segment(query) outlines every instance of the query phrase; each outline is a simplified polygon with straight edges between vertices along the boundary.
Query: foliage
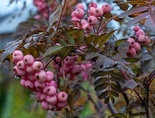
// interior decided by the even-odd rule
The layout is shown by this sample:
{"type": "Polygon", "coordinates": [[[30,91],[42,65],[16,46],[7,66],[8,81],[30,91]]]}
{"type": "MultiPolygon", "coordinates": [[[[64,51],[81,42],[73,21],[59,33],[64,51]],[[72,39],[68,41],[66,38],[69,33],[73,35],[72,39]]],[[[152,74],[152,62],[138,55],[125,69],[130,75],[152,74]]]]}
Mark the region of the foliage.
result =
{"type": "MultiPolygon", "coordinates": [[[[96,117],[123,118],[144,117],[148,118],[155,117],[154,103],[155,103],[154,97],[155,95],[154,91],[155,63],[154,37],[149,34],[143,33],[139,35],[133,27],[134,33],[126,38],[118,38],[121,40],[117,40],[116,29],[109,30],[108,24],[113,20],[117,21],[118,23],[122,23],[122,19],[126,19],[127,16],[130,20],[127,24],[128,28],[138,23],[147,27],[151,30],[149,31],[154,31],[155,23],[154,18],[155,2],[151,0],[113,0],[123,12],[116,16],[110,13],[106,14],[102,17],[98,18],[99,20],[98,24],[94,26],[92,32],[88,33],[84,28],[79,28],[78,25],[82,25],[81,21],[75,22],[78,24],[71,25],[70,20],[67,25],[64,21],[66,12],[65,10],[68,0],[63,0],[57,7],[49,17],[49,20],[36,19],[27,21],[20,24],[14,36],[18,39],[11,42],[8,42],[5,49],[1,51],[1,63],[4,63],[8,61],[11,63],[13,61],[12,54],[15,50],[20,50],[25,54],[30,54],[34,56],[36,60],[42,61],[44,64],[44,69],[51,69],[55,75],[55,80],[58,85],[58,91],[65,91],[68,95],[67,106],[60,111],[53,111],[51,110],[55,117],[77,118],[83,116],[87,118],[96,117]],[[64,67],[67,57],[79,55],[75,63],[80,66],[88,62],[93,65],[91,69],[85,69],[87,72],[87,79],[84,79],[81,73],[76,73],[73,77],[72,73],[66,74],[64,70],[60,76],[60,69],[64,67]],[[129,51],[133,47],[130,43],[131,39],[128,38],[131,38],[140,45],[140,49],[133,55],[128,55],[129,51]],[[146,43],[140,40],[140,35],[144,35],[150,42],[146,43]],[[61,62],[56,61],[57,57],[61,58],[61,62]],[[53,63],[57,64],[58,68],[55,68],[53,63]],[[92,110],[92,112],[86,110],[92,110]]],[[[10,86],[6,95],[8,99],[4,106],[5,110],[3,111],[2,117],[6,118],[10,116],[15,117],[19,115],[21,105],[26,105],[29,100],[23,101],[21,100],[25,94],[16,100],[18,101],[18,105],[13,101],[17,95],[16,91],[23,94],[24,90],[19,88],[16,82],[10,86]],[[16,109],[11,115],[10,111],[16,109]],[[8,104],[12,104],[12,108],[10,108],[8,104]]],[[[27,111],[22,117],[30,117],[34,115],[34,113],[30,114],[27,113],[29,108],[22,108],[27,111]]],[[[40,117],[46,116],[44,112],[40,109],[36,114],[40,117]]],[[[75,1],[70,5],[74,5],[75,1]]],[[[49,117],[53,117],[51,114],[49,117]]]]}

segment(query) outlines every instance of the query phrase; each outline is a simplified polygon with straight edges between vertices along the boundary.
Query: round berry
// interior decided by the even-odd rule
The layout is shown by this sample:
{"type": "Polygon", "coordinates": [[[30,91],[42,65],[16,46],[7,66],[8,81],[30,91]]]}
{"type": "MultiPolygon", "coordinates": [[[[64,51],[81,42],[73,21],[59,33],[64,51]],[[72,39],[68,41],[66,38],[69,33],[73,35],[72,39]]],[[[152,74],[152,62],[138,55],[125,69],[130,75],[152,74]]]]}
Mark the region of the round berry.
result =
{"type": "Polygon", "coordinates": [[[25,55],[23,59],[23,60],[25,64],[26,65],[30,66],[31,65],[34,63],[34,57],[32,55],[28,54],[29,55],[25,55]]]}
{"type": "Polygon", "coordinates": [[[37,80],[40,82],[45,82],[46,80],[46,72],[42,70],[41,71],[35,74],[36,81],[37,80]]]}
{"type": "Polygon", "coordinates": [[[55,95],[51,96],[47,96],[46,101],[50,103],[51,105],[55,105],[57,102],[57,96],[55,95]]]}
{"type": "Polygon", "coordinates": [[[15,63],[23,59],[24,55],[23,54],[20,50],[15,50],[12,55],[13,59],[13,60],[15,63]]]}
{"type": "Polygon", "coordinates": [[[140,27],[136,25],[136,26],[133,27],[133,31],[138,32],[136,31],[140,30],[140,27]]]}
{"type": "Polygon", "coordinates": [[[89,8],[93,7],[96,8],[97,8],[97,3],[96,2],[93,2],[89,3],[89,8]]]}
{"type": "Polygon", "coordinates": [[[52,81],[54,79],[54,75],[53,72],[49,71],[47,71],[46,74],[46,81],[52,81]]]}
{"type": "Polygon", "coordinates": [[[136,55],[136,51],[135,48],[131,47],[130,46],[127,52],[127,56],[132,57],[134,57],[136,55]]]}
{"type": "Polygon", "coordinates": [[[139,35],[138,40],[139,42],[144,43],[146,40],[146,36],[144,35],[139,35]]]}
{"type": "Polygon", "coordinates": [[[135,44],[134,42],[133,48],[137,51],[135,52],[139,52],[141,49],[141,45],[137,42],[135,44]]]}
{"type": "Polygon", "coordinates": [[[39,61],[35,61],[32,65],[33,70],[37,72],[38,72],[43,69],[43,64],[39,61]]]}
{"type": "Polygon", "coordinates": [[[112,8],[110,7],[112,6],[107,3],[103,4],[102,7],[103,13],[106,13],[107,14],[108,12],[109,14],[112,8]]]}
{"type": "Polygon", "coordinates": [[[57,96],[59,102],[63,102],[67,101],[68,97],[68,94],[65,92],[62,91],[58,93],[57,96]]]}
{"type": "Polygon", "coordinates": [[[17,67],[18,68],[22,70],[26,69],[25,68],[25,65],[23,60],[19,60],[21,61],[18,61],[16,65],[17,67]]]}
{"type": "Polygon", "coordinates": [[[135,42],[136,41],[132,38],[128,38],[127,42],[128,41],[129,42],[129,46],[133,46],[135,42]]]}
{"type": "Polygon", "coordinates": [[[98,17],[102,17],[103,15],[103,10],[100,8],[96,8],[95,11],[95,16],[98,17]]]}
{"type": "Polygon", "coordinates": [[[88,23],[93,26],[97,24],[98,20],[95,16],[89,16],[87,20],[88,23]]]}
{"type": "Polygon", "coordinates": [[[82,27],[86,33],[90,33],[93,29],[93,26],[88,23],[84,24],[86,25],[82,25],[84,26],[82,27]]]}
{"type": "Polygon", "coordinates": [[[83,17],[85,13],[82,9],[78,8],[74,11],[75,18],[76,17],[80,19],[83,18],[83,17]]]}
{"type": "Polygon", "coordinates": [[[80,9],[84,10],[84,6],[83,3],[79,3],[78,5],[77,3],[76,9],[80,8],[80,9]]]}

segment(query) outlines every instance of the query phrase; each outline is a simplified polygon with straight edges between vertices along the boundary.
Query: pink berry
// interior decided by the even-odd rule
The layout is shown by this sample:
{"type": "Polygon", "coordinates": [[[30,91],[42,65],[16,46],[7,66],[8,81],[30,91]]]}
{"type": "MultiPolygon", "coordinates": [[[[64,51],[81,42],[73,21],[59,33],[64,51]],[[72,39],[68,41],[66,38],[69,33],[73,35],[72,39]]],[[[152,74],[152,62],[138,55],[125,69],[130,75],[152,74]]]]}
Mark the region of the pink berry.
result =
{"type": "Polygon", "coordinates": [[[64,59],[64,63],[66,66],[70,66],[74,64],[75,62],[75,61],[74,57],[70,56],[68,56],[64,59]]]}
{"type": "Polygon", "coordinates": [[[22,79],[21,78],[20,83],[24,88],[25,86],[25,81],[27,80],[22,79]]]}
{"type": "Polygon", "coordinates": [[[89,3],[89,8],[93,7],[96,8],[97,8],[97,3],[96,2],[93,2],[89,3]]]}
{"type": "Polygon", "coordinates": [[[93,26],[97,24],[98,20],[95,16],[89,16],[87,20],[88,23],[93,26]]]}
{"type": "Polygon", "coordinates": [[[29,80],[34,81],[36,80],[35,75],[31,74],[33,75],[29,74],[27,77],[29,80]]]}
{"type": "Polygon", "coordinates": [[[52,81],[54,79],[54,75],[53,72],[49,71],[47,71],[46,74],[46,81],[52,81]]]}
{"type": "Polygon", "coordinates": [[[144,31],[140,29],[140,31],[139,29],[136,33],[136,36],[139,37],[141,35],[145,35],[144,31]]]}
{"type": "Polygon", "coordinates": [[[139,52],[141,49],[141,45],[137,42],[135,44],[134,42],[133,48],[137,51],[135,52],[139,52]]]}
{"type": "Polygon", "coordinates": [[[25,83],[25,87],[29,89],[33,89],[34,87],[34,83],[29,80],[26,80],[25,83]]]}
{"type": "Polygon", "coordinates": [[[86,24],[88,22],[84,19],[81,19],[81,24],[82,26],[86,24]]]}
{"type": "Polygon", "coordinates": [[[76,17],[72,17],[71,21],[72,21],[75,26],[79,26],[78,25],[80,21],[80,19],[76,17]]]}
{"type": "Polygon", "coordinates": [[[146,36],[144,35],[139,35],[138,40],[139,42],[144,43],[146,39],[146,36]]]}
{"type": "Polygon", "coordinates": [[[127,56],[132,57],[134,57],[136,55],[136,51],[135,48],[131,47],[130,46],[127,52],[127,56]]]}
{"type": "Polygon", "coordinates": [[[25,64],[26,65],[30,66],[31,65],[34,63],[34,57],[32,55],[28,54],[29,55],[24,56],[23,60],[25,64]]]}
{"type": "Polygon", "coordinates": [[[90,33],[93,29],[93,26],[88,23],[84,24],[86,25],[82,25],[84,26],[82,27],[86,33],[90,33]]]}
{"type": "Polygon", "coordinates": [[[46,89],[46,94],[50,96],[53,95],[55,95],[57,91],[57,89],[53,86],[48,86],[47,91],[46,89]]]}
{"type": "Polygon", "coordinates": [[[22,70],[26,69],[25,68],[25,65],[23,60],[19,60],[21,61],[18,61],[16,65],[17,67],[18,68],[22,70]]]}
{"type": "Polygon", "coordinates": [[[96,8],[92,7],[88,10],[88,14],[94,16],[95,16],[96,12],[96,8]]]}
{"type": "Polygon", "coordinates": [[[41,71],[35,74],[36,81],[37,80],[40,82],[45,82],[46,80],[46,72],[42,70],[41,71]]]}
{"type": "Polygon", "coordinates": [[[80,9],[84,10],[84,5],[82,3],[78,3],[80,4],[77,4],[76,9],[80,8],[80,9]]]}
{"type": "Polygon", "coordinates": [[[40,95],[40,101],[42,101],[46,100],[47,95],[43,93],[40,95]]]}
{"type": "Polygon", "coordinates": [[[68,97],[68,94],[65,92],[62,91],[58,93],[57,96],[59,102],[63,102],[67,101],[68,97]]]}
{"type": "Polygon", "coordinates": [[[20,50],[15,50],[12,55],[13,59],[13,60],[15,63],[23,59],[24,55],[23,54],[20,50]]]}
{"type": "Polygon", "coordinates": [[[151,43],[151,39],[147,36],[146,35],[146,39],[144,43],[146,45],[147,45],[151,43]]]}
{"type": "Polygon", "coordinates": [[[136,41],[132,38],[128,38],[127,42],[129,42],[129,46],[133,46],[135,42],[136,41]]]}
{"type": "Polygon", "coordinates": [[[55,105],[57,102],[57,96],[55,95],[51,96],[47,96],[46,101],[50,103],[51,105],[55,105]]]}
{"type": "Polygon", "coordinates": [[[54,86],[56,89],[58,85],[57,84],[53,79],[51,82],[47,82],[47,86],[54,86]]]}
{"type": "Polygon", "coordinates": [[[71,72],[72,75],[76,75],[80,73],[81,71],[82,70],[80,65],[74,65],[71,72]]]}
{"type": "Polygon", "coordinates": [[[59,102],[56,104],[58,108],[63,108],[67,105],[67,101],[63,102],[59,102]]]}
{"type": "Polygon", "coordinates": [[[136,25],[136,26],[133,27],[133,31],[138,32],[136,31],[140,30],[140,27],[136,25]]]}
{"type": "Polygon", "coordinates": [[[98,17],[102,17],[103,15],[103,10],[100,8],[96,8],[95,12],[95,16],[98,17]]]}
{"type": "Polygon", "coordinates": [[[80,74],[84,81],[85,79],[85,81],[88,80],[89,76],[89,73],[86,71],[82,71],[80,74]]]}
{"type": "Polygon", "coordinates": [[[76,17],[80,19],[83,18],[83,17],[85,13],[82,9],[78,8],[74,11],[75,18],[76,17]]]}
{"type": "Polygon", "coordinates": [[[109,14],[112,8],[110,7],[112,6],[107,3],[103,4],[102,7],[103,13],[106,13],[107,14],[108,12],[109,14]]]}
{"type": "Polygon", "coordinates": [[[14,74],[18,76],[22,76],[26,75],[26,72],[25,71],[18,68],[17,67],[16,65],[13,69],[14,74]]]}
{"type": "Polygon", "coordinates": [[[37,81],[36,80],[34,84],[35,86],[37,91],[42,91],[44,87],[45,89],[46,85],[45,83],[41,83],[37,81]]]}
{"type": "Polygon", "coordinates": [[[71,13],[71,17],[76,17],[74,11],[71,13]]]}
{"type": "Polygon", "coordinates": [[[39,61],[35,61],[32,65],[33,70],[37,72],[38,72],[43,69],[43,64],[39,61]]]}
{"type": "Polygon", "coordinates": [[[49,103],[46,101],[42,101],[41,105],[44,110],[49,110],[49,103]]]}
{"type": "Polygon", "coordinates": [[[29,74],[34,74],[35,72],[33,68],[31,67],[33,66],[26,66],[26,72],[29,74]]]}

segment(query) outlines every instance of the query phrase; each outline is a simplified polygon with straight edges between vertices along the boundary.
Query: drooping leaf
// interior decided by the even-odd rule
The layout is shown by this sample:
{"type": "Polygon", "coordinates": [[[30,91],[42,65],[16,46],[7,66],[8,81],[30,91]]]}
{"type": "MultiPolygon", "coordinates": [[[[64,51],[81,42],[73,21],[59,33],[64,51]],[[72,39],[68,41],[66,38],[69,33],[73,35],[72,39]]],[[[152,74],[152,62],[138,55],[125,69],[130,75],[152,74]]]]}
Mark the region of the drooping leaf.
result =
{"type": "Polygon", "coordinates": [[[99,95],[98,96],[99,99],[105,99],[108,95],[108,91],[105,91],[103,92],[99,95]]]}
{"type": "Polygon", "coordinates": [[[100,36],[93,38],[95,39],[93,43],[94,43],[94,47],[95,46],[101,42],[107,34],[108,33],[106,33],[99,35],[100,36]]]}
{"type": "Polygon", "coordinates": [[[124,85],[126,88],[134,89],[137,85],[138,87],[138,83],[133,80],[127,80],[124,85]]]}
{"type": "Polygon", "coordinates": [[[107,83],[100,83],[99,85],[95,87],[95,91],[99,91],[103,90],[107,88],[109,84],[107,83]]]}
{"type": "Polygon", "coordinates": [[[60,46],[54,45],[56,46],[52,46],[43,54],[43,58],[44,57],[51,55],[54,55],[59,53],[66,47],[62,46],[60,46]]]}
{"type": "Polygon", "coordinates": [[[97,86],[103,83],[107,82],[108,79],[105,77],[97,77],[99,78],[95,80],[94,85],[95,86],[97,86]]]}
{"type": "Polygon", "coordinates": [[[136,23],[140,21],[149,15],[149,12],[145,12],[143,13],[142,13],[134,18],[135,19],[130,20],[127,25],[129,26],[127,27],[130,27],[136,23]]]}
{"type": "Polygon", "coordinates": [[[149,28],[151,31],[155,32],[155,13],[153,13],[149,15],[148,16],[145,22],[145,26],[149,28]]]}
{"type": "Polygon", "coordinates": [[[70,106],[74,106],[73,105],[79,98],[81,94],[80,90],[78,89],[73,90],[69,95],[68,98],[68,102],[70,106]]]}
{"type": "Polygon", "coordinates": [[[21,44],[22,44],[23,40],[16,40],[14,41],[8,42],[5,47],[6,47],[4,51],[1,56],[1,62],[2,62],[6,59],[9,54],[13,53],[14,50],[21,44]]]}
{"type": "Polygon", "coordinates": [[[135,13],[146,11],[148,8],[147,6],[138,6],[140,7],[133,8],[120,14],[120,15],[117,17],[122,18],[135,13]]]}
{"type": "Polygon", "coordinates": [[[117,49],[120,55],[120,56],[125,57],[126,57],[126,52],[127,52],[129,47],[129,43],[126,41],[125,41],[121,43],[120,44],[117,49]]]}
{"type": "Polygon", "coordinates": [[[113,70],[116,65],[117,65],[117,61],[115,61],[105,56],[102,55],[98,57],[95,63],[95,69],[98,71],[109,71],[113,70]]]}
{"type": "Polygon", "coordinates": [[[60,4],[54,12],[50,15],[49,20],[49,28],[48,26],[47,32],[49,32],[54,23],[59,20],[60,16],[61,15],[63,6],[64,6],[65,0],[62,0],[61,4],[60,4]]]}

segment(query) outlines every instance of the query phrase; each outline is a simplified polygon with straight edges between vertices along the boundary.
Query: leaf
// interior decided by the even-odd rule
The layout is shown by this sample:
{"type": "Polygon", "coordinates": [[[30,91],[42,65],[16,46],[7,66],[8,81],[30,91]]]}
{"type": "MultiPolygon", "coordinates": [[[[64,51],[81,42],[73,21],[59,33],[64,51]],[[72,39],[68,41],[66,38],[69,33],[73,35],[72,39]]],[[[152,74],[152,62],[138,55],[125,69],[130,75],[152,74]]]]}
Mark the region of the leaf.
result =
{"type": "Polygon", "coordinates": [[[138,87],[138,83],[133,80],[127,80],[124,85],[126,88],[134,89],[137,85],[138,87]]]}
{"type": "Polygon", "coordinates": [[[56,45],[51,47],[43,54],[43,58],[44,57],[51,55],[54,55],[59,53],[66,47],[62,46],[58,46],[56,45]]]}
{"type": "Polygon", "coordinates": [[[117,114],[113,114],[107,118],[117,118],[115,117],[121,118],[125,118],[125,114],[121,113],[115,113],[117,114]]]}
{"type": "Polygon", "coordinates": [[[108,96],[107,98],[106,96],[104,103],[107,104],[108,104],[110,100],[110,96],[108,96]]]}
{"type": "Polygon", "coordinates": [[[95,79],[94,85],[95,87],[101,84],[106,82],[108,79],[105,77],[99,77],[96,81],[95,79]]]}
{"type": "Polygon", "coordinates": [[[101,42],[107,34],[108,33],[103,33],[105,34],[99,35],[100,36],[93,38],[95,39],[93,43],[94,45],[95,46],[101,42]]]}
{"type": "Polygon", "coordinates": [[[86,53],[86,57],[85,58],[86,60],[90,60],[99,56],[100,54],[96,52],[89,52],[91,53],[86,53]]]}
{"type": "Polygon", "coordinates": [[[97,78],[98,77],[107,75],[108,74],[102,71],[97,71],[99,72],[95,72],[91,74],[92,77],[97,78]]]}
{"type": "Polygon", "coordinates": [[[110,71],[115,69],[113,68],[117,65],[117,61],[115,61],[105,56],[102,55],[98,57],[95,63],[95,69],[98,71],[110,71]]]}
{"type": "Polygon", "coordinates": [[[61,58],[63,59],[67,56],[69,55],[73,48],[73,46],[67,46],[65,47],[64,47],[60,54],[61,58]]]}
{"type": "Polygon", "coordinates": [[[148,14],[149,16],[149,12],[144,12],[146,13],[141,13],[141,14],[137,16],[133,19],[128,22],[127,26],[130,27],[136,23],[140,21],[146,17],[148,14]]]}
{"type": "Polygon", "coordinates": [[[121,43],[120,44],[117,49],[120,55],[120,56],[125,57],[126,57],[126,52],[128,51],[129,47],[129,43],[126,41],[125,41],[121,43]]]}
{"type": "Polygon", "coordinates": [[[61,4],[60,4],[54,12],[50,15],[49,20],[49,28],[48,26],[47,32],[49,32],[54,23],[59,20],[60,16],[61,15],[63,6],[64,6],[65,0],[62,0],[61,4]]]}
{"type": "Polygon", "coordinates": [[[109,40],[109,38],[113,35],[116,30],[113,30],[107,34],[103,37],[102,36],[102,40],[99,44],[99,47],[100,49],[104,47],[102,46],[107,42],[105,41],[109,40]]]}
{"type": "Polygon", "coordinates": [[[73,90],[69,95],[68,98],[68,102],[70,106],[74,106],[73,105],[79,98],[81,94],[80,90],[78,89],[73,90]]]}
{"type": "Polygon", "coordinates": [[[129,6],[125,1],[123,5],[122,2],[119,0],[115,0],[114,3],[115,3],[119,6],[121,10],[125,11],[128,10],[129,6]]]}
{"type": "Polygon", "coordinates": [[[117,16],[120,18],[122,18],[135,13],[142,12],[148,10],[148,7],[146,6],[138,6],[140,7],[133,8],[120,14],[120,15],[117,16]]]}
{"type": "Polygon", "coordinates": [[[23,40],[17,40],[9,42],[8,42],[5,47],[6,47],[4,52],[2,53],[1,58],[1,62],[2,62],[6,59],[9,54],[13,53],[14,50],[21,44],[22,44],[23,40]]]}
{"type": "Polygon", "coordinates": [[[105,99],[108,95],[108,91],[105,91],[103,92],[99,95],[98,96],[99,99],[105,99]]]}
{"type": "Polygon", "coordinates": [[[151,13],[153,14],[148,15],[148,17],[145,22],[145,26],[149,28],[151,31],[155,32],[155,13],[151,13]]]}
{"type": "Polygon", "coordinates": [[[145,115],[147,113],[143,112],[139,112],[141,113],[134,113],[130,114],[130,117],[134,118],[139,117],[141,117],[145,115]]]}
{"type": "Polygon", "coordinates": [[[119,97],[119,94],[116,92],[112,90],[111,91],[110,89],[109,94],[116,97],[119,97]]]}
{"type": "Polygon", "coordinates": [[[62,33],[71,44],[75,44],[75,40],[74,39],[69,33],[65,31],[65,32],[62,33]]]}
{"type": "Polygon", "coordinates": [[[103,90],[107,88],[109,84],[107,83],[99,83],[101,84],[95,87],[95,91],[99,91],[103,90]]]}

